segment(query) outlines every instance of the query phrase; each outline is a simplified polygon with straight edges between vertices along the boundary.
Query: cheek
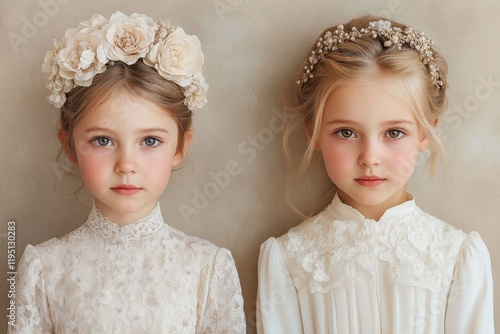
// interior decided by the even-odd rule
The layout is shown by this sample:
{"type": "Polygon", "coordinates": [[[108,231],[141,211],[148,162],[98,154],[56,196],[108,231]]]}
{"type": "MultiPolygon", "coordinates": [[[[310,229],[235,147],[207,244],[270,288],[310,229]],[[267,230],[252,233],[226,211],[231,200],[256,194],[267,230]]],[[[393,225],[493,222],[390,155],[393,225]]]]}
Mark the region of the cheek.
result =
{"type": "Polygon", "coordinates": [[[352,163],[353,157],[352,150],[347,149],[343,148],[334,147],[330,147],[323,151],[322,150],[322,154],[326,169],[331,178],[335,175],[339,174],[343,174],[347,172],[352,169],[352,163]]]}
{"type": "Polygon", "coordinates": [[[419,152],[418,148],[412,150],[407,150],[398,152],[391,157],[391,169],[394,175],[399,178],[406,179],[410,178],[413,173],[417,159],[417,156],[419,152]]]}
{"type": "Polygon", "coordinates": [[[102,184],[101,180],[106,177],[106,171],[110,168],[108,162],[104,159],[102,157],[99,159],[88,155],[84,156],[79,155],[78,160],[78,164],[81,174],[83,180],[86,186],[90,188],[97,184],[102,184]]]}
{"type": "Polygon", "coordinates": [[[168,182],[170,178],[174,159],[173,155],[167,154],[169,155],[163,155],[159,156],[149,159],[145,165],[148,171],[147,176],[147,178],[158,185],[158,187],[165,187],[168,182]]]}

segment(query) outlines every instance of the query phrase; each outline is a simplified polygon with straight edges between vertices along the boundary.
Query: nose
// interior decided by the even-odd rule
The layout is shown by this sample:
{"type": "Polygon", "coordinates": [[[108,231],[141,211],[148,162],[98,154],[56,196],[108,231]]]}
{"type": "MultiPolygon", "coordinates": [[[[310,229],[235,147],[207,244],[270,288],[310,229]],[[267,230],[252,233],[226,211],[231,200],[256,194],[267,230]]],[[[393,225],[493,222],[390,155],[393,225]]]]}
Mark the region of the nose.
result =
{"type": "Polygon", "coordinates": [[[378,144],[377,140],[373,140],[367,139],[362,144],[358,162],[361,166],[370,167],[380,165],[381,161],[381,149],[378,144]]]}
{"type": "Polygon", "coordinates": [[[115,165],[115,172],[119,174],[123,174],[136,173],[138,169],[137,160],[134,153],[135,153],[133,149],[124,147],[117,151],[117,159],[115,165]]]}

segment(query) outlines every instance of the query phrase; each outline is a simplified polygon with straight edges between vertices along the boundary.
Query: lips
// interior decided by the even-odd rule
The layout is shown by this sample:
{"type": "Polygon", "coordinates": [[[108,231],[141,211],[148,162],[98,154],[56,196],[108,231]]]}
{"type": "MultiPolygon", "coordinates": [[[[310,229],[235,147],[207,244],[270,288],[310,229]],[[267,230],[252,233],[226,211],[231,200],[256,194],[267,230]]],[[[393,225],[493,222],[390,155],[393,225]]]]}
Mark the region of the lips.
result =
{"type": "Polygon", "coordinates": [[[142,188],[132,185],[119,185],[119,186],[111,188],[113,191],[121,195],[133,195],[141,191],[143,189],[142,188]]]}
{"type": "Polygon", "coordinates": [[[375,175],[366,175],[355,179],[356,182],[362,186],[369,187],[374,187],[380,185],[386,181],[386,179],[375,175]]]}

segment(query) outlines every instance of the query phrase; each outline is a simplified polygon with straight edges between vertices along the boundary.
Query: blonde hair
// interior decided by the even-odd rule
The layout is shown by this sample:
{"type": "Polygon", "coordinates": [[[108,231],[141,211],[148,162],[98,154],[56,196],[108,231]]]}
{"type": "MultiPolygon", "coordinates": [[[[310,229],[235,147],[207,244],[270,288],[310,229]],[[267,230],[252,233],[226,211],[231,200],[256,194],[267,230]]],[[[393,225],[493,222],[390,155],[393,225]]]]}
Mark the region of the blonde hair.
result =
{"type": "Polygon", "coordinates": [[[71,155],[75,153],[72,136],[75,125],[87,111],[101,104],[119,89],[124,89],[135,96],[150,101],[170,115],[176,123],[178,128],[178,139],[176,153],[183,152],[185,134],[192,129],[192,113],[184,103],[185,98],[182,88],[173,82],[162,78],[155,69],[145,64],[139,59],[134,65],[128,65],[120,61],[107,66],[106,70],[94,78],[90,87],[76,87],[69,92],[65,104],[61,107],[60,120],[60,128],[66,133],[63,145],[69,147],[71,155]]]}
{"type": "MultiPolygon", "coordinates": [[[[294,206],[290,193],[291,185],[299,175],[305,173],[310,166],[319,132],[319,127],[322,121],[323,111],[328,96],[337,88],[353,81],[361,83],[369,82],[375,79],[394,79],[398,84],[388,85],[389,89],[397,96],[407,103],[414,115],[421,129],[429,140],[430,155],[428,159],[431,175],[434,176],[436,160],[440,156],[445,157],[441,141],[434,131],[434,126],[445,111],[447,104],[446,92],[447,86],[445,82],[441,88],[434,85],[427,69],[420,59],[419,53],[405,44],[400,50],[394,46],[387,48],[383,46],[384,41],[379,37],[374,39],[370,36],[339,44],[336,51],[328,53],[326,57],[315,65],[314,77],[304,84],[298,85],[293,100],[286,104],[286,110],[290,115],[290,121],[285,129],[283,141],[285,153],[289,167],[293,166],[292,151],[290,145],[290,138],[293,133],[305,127],[310,139],[307,147],[301,158],[299,166],[295,169],[291,168],[287,185],[286,197],[293,210],[303,216],[294,206]]],[[[385,19],[373,16],[363,16],[354,19],[344,25],[345,31],[351,31],[352,27],[362,28],[367,27],[369,22],[385,19]]],[[[441,74],[445,79],[447,72],[447,61],[433,48],[434,57],[433,61],[439,67],[441,74]]],[[[395,21],[391,21],[391,26],[405,29],[405,26],[395,21]]],[[[319,35],[323,36],[326,31],[332,31],[336,28],[332,26],[319,35]]],[[[308,53],[317,48],[315,42],[308,53]]]]}

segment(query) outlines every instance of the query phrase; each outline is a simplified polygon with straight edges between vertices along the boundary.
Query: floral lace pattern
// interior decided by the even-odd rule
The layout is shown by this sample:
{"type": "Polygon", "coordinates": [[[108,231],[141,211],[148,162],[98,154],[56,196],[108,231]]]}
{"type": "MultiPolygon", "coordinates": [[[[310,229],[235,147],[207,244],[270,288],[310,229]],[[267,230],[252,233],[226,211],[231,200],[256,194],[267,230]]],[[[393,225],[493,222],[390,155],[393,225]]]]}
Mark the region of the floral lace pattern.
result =
{"type": "Polygon", "coordinates": [[[217,247],[205,240],[189,236],[163,223],[160,208],[156,207],[150,215],[128,226],[120,227],[106,219],[94,207],[86,224],[62,238],[52,239],[37,246],[28,246],[21,260],[18,273],[17,328],[10,328],[11,333],[213,333],[245,333],[245,322],[240,284],[233,258],[228,250],[217,247]]]}
{"type": "Polygon", "coordinates": [[[158,204],[149,215],[136,221],[132,224],[126,225],[121,227],[118,225],[112,222],[101,214],[100,211],[94,208],[90,213],[86,223],[91,230],[98,235],[113,242],[133,240],[138,240],[152,235],[157,232],[163,227],[164,223],[159,204],[158,204]]]}
{"type": "Polygon", "coordinates": [[[349,221],[332,221],[325,216],[320,215],[297,228],[291,229],[285,236],[286,240],[283,245],[291,252],[291,256],[287,259],[293,273],[292,277],[296,286],[300,288],[308,286],[311,293],[316,292],[325,292],[333,288],[350,283],[354,283],[360,278],[373,276],[373,270],[369,261],[375,251],[375,235],[372,231],[373,226],[365,222],[349,221]]]}
{"type": "Polygon", "coordinates": [[[380,254],[379,258],[390,264],[392,278],[399,284],[412,285],[428,289],[432,291],[439,291],[450,285],[452,279],[453,267],[466,236],[461,230],[455,229],[436,218],[417,209],[410,216],[396,218],[388,221],[379,240],[387,249],[380,254]]]}
{"type": "Polygon", "coordinates": [[[278,240],[285,254],[286,261],[295,285],[299,289],[308,289],[310,293],[319,292],[326,292],[337,287],[355,283],[362,279],[373,279],[379,270],[377,263],[388,263],[388,277],[396,284],[417,286],[437,292],[449,286],[452,279],[454,264],[467,234],[425,213],[414,205],[407,212],[382,219],[378,222],[364,218],[340,220],[330,208],[292,229],[278,240]]]}

